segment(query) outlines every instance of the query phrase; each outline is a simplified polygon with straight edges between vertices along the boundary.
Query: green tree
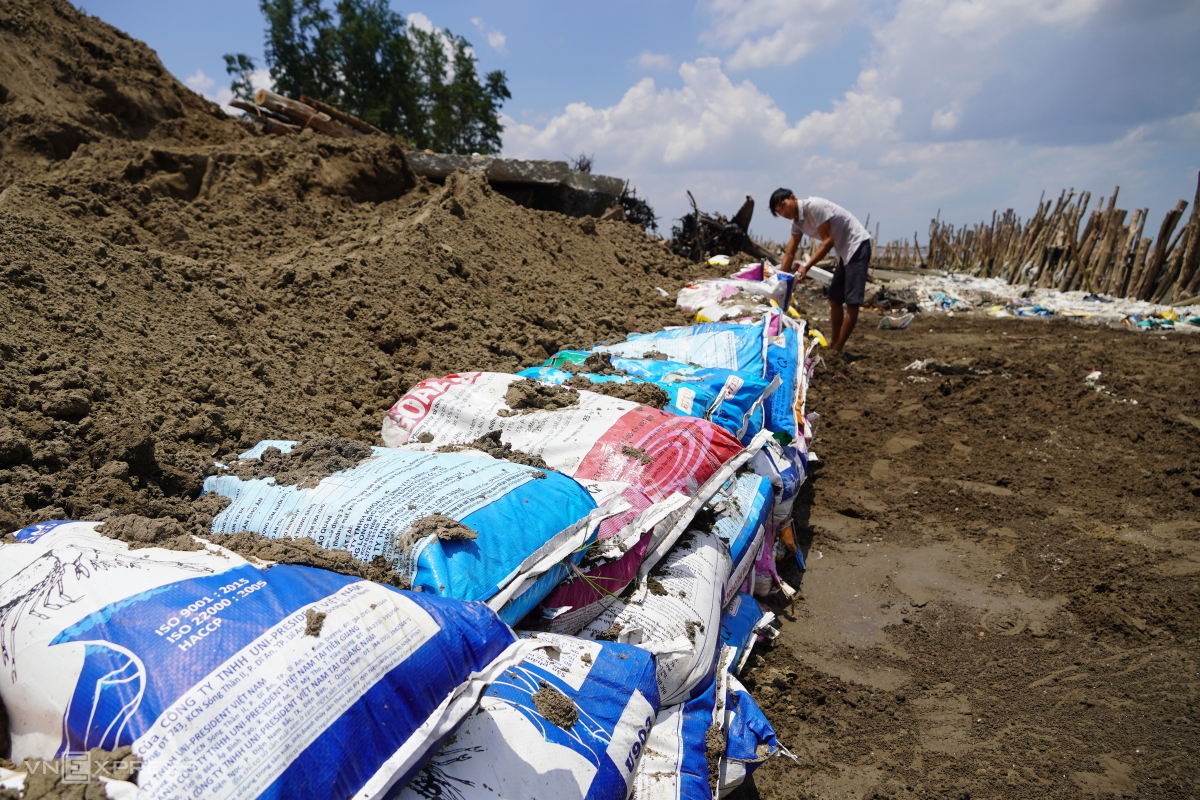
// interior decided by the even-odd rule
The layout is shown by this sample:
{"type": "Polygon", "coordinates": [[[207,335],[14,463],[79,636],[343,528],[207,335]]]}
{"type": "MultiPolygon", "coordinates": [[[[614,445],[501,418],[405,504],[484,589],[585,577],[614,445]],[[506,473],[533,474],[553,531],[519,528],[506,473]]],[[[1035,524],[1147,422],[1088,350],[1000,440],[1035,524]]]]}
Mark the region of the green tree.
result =
{"type": "Polygon", "coordinates": [[[226,70],[233,78],[231,87],[234,97],[252,101],[254,92],[251,76],[255,69],[255,65],[252,59],[244,54],[225,54],[226,70]]]}
{"type": "MultiPolygon", "coordinates": [[[[500,150],[502,129],[498,116],[502,102],[511,97],[504,72],[497,70],[480,77],[476,58],[468,41],[447,31],[429,32],[409,27],[403,17],[389,8],[386,0],[338,0],[330,11],[318,0],[261,0],[260,5],[267,22],[265,56],[277,92],[296,98],[304,94],[345,109],[377,127],[420,148],[453,153],[494,153],[500,150]]],[[[226,55],[227,71],[234,76],[233,92],[248,89],[248,72],[253,70],[253,62],[243,54],[226,55]]]]}

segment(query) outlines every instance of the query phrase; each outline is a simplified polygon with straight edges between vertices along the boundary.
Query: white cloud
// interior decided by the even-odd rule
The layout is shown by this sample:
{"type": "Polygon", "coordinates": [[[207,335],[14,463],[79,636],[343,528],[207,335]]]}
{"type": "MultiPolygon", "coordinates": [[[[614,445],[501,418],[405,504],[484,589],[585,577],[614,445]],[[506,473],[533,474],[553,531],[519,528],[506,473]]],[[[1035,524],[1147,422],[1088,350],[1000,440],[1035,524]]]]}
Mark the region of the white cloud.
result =
{"type": "Polygon", "coordinates": [[[407,20],[408,25],[412,27],[430,34],[436,30],[430,18],[419,12],[413,12],[408,15],[407,20]]]}
{"type": "Polygon", "coordinates": [[[489,45],[501,55],[507,55],[506,42],[506,36],[500,31],[487,25],[481,17],[474,17],[471,21],[476,28],[486,39],[489,45]]]}
{"type": "Polygon", "coordinates": [[[843,27],[859,19],[867,0],[710,0],[707,7],[714,17],[713,27],[702,36],[706,41],[735,50],[728,60],[729,68],[737,69],[784,65],[794,63],[822,45],[831,43],[839,37],[843,27]]]}
{"type": "MultiPolygon", "coordinates": [[[[455,47],[452,40],[445,31],[435,26],[430,18],[420,12],[413,12],[406,18],[409,28],[433,34],[445,53],[447,58],[446,69],[446,81],[453,81],[455,77],[454,58],[455,47]]],[[[474,57],[475,52],[473,47],[468,47],[464,49],[468,55],[474,57]]],[[[477,18],[473,22],[483,22],[477,18]]]]}
{"type": "Polygon", "coordinates": [[[719,59],[707,58],[683,64],[678,70],[684,86],[680,89],[659,89],[653,79],[646,77],[630,88],[616,105],[600,110],[583,103],[574,103],[540,129],[506,120],[506,151],[520,155],[583,151],[597,153],[597,162],[614,157],[630,167],[693,168],[704,162],[711,164],[714,157],[725,161],[739,153],[780,148],[788,131],[783,112],[748,80],[736,85],[723,73],[719,59]]]}
{"type": "MultiPolygon", "coordinates": [[[[628,178],[667,220],[688,211],[687,188],[703,208],[732,213],[748,192],[762,203],[781,184],[802,194],[821,194],[883,224],[883,238],[923,234],[935,212],[959,224],[989,218],[993,209],[1011,207],[1027,217],[1043,189],[1052,195],[1068,187],[1110,193],[1119,182],[1123,201],[1161,215],[1182,195],[1189,198],[1200,159],[1193,145],[1200,136],[1200,92],[1188,78],[1200,60],[1190,43],[1200,31],[1200,3],[1178,0],[1133,7],[1116,0],[842,0],[707,0],[713,23],[703,40],[729,54],[728,59],[700,58],[679,66],[679,89],[643,78],[607,109],[576,102],[542,122],[521,124],[505,116],[505,153],[517,157],[556,159],[564,152],[594,152],[597,172],[628,178]],[[731,78],[730,71],[751,66],[784,67],[839,35],[857,13],[870,19],[873,49],[852,87],[803,117],[789,119],[772,97],[750,81],[731,78]]],[[[756,219],[755,232],[780,238],[769,216],[756,219]]],[[[658,57],[645,52],[633,62],[648,69],[658,57]]],[[[797,80],[808,77],[793,66],[797,80]]]]}
{"type": "Polygon", "coordinates": [[[199,94],[203,95],[215,85],[215,81],[204,73],[202,69],[198,69],[185,80],[184,84],[195,92],[199,94]]]}
{"type": "Polygon", "coordinates": [[[643,70],[669,70],[673,68],[674,64],[672,59],[669,55],[653,53],[649,51],[644,51],[631,61],[634,65],[643,70]]]}
{"type": "Polygon", "coordinates": [[[941,109],[936,110],[933,115],[930,123],[933,130],[939,133],[947,133],[953,131],[957,126],[961,117],[961,111],[956,103],[941,109]]]}
{"type": "MultiPolygon", "coordinates": [[[[184,81],[186,86],[207,99],[219,105],[228,114],[240,116],[243,112],[230,106],[229,102],[234,99],[232,91],[227,83],[218,85],[215,79],[208,76],[200,68],[184,81]]],[[[256,69],[250,75],[251,86],[254,90],[263,89],[273,89],[273,83],[268,69],[256,69]]]]}

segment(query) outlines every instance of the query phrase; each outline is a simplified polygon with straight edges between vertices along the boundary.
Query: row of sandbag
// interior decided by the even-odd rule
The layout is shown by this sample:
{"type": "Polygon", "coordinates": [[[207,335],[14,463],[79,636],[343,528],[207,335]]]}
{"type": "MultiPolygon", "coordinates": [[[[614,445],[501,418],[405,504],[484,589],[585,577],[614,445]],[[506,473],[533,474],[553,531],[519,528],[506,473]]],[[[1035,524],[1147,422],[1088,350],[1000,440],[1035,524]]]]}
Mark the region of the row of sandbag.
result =
{"type": "MultiPolygon", "coordinates": [[[[389,414],[384,437],[405,412],[413,449],[376,448],[373,458],[306,489],[223,474],[205,484],[235,501],[214,523],[214,533],[250,530],[274,537],[312,536],[325,547],[348,549],[364,561],[380,554],[402,564],[419,592],[401,592],[306,567],[256,565],[211,544],[194,552],[135,549],[94,533],[95,523],[47,523],[18,533],[21,544],[0,549],[4,675],[0,680],[16,760],[128,745],[144,763],[137,783],[149,797],[289,796],[293,794],[383,796],[402,786],[460,786],[443,762],[464,735],[484,728],[499,732],[500,746],[471,745],[449,763],[495,766],[504,775],[530,764],[542,781],[523,781],[533,795],[560,779],[576,785],[575,797],[619,797],[631,786],[650,725],[662,735],[660,709],[680,724],[708,696],[709,721],[729,715],[729,683],[713,678],[720,651],[709,639],[691,641],[716,627],[689,608],[675,627],[688,636],[623,629],[624,643],[540,635],[523,641],[472,600],[486,601],[506,619],[580,628],[618,607],[617,592],[666,555],[665,567],[699,553],[752,551],[762,523],[785,497],[805,439],[755,434],[749,448],[701,416],[684,418],[585,392],[579,396],[585,419],[562,421],[562,410],[494,415],[477,432],[500,429],[513,448],[541,454],[556,473],[462,453],[420,452],[475,440],[471,432],[443,438],[413,425],[413,400],[426,404],[423,420],[446,422],[450,387],[488,386],[487,375],[473,374],[415,386],[389,414]],[[404,541],[412,522],[436,512],[457,519],[479,533],[476,539],[404,541]],[[542,733],[527,757],[512,751],[514,736],[483,711],[504,706],[542,733]],[[695,512],[721,490],[729,497],[715,527],[678,542],[695,512]],[[568,576],[602,597],[577,592],[566,614],[544,600],[568,576]],[[607,586],[595,571],[635,555],[637,568],[607,586]],[[468,714],[473,722],[418,774],[418,768],[468,714]],[[549,743],[563,737],[584,761],[570,769],[549,743]],[[527,703],[495,700],[508,679],[527,703]],[[548,725],[543,710],[556,704],[575,713],[548,725]],[[765,476],[733,475],[749,461],[765,463],[765,476]],[[585,549],[594,563],[579,577],[585,549]],[[562,661],[575,648],[574,674],[562,661]],[[757,513],[747,496],[764,498],[757,513]],[[725,540],[712,536],[725,520],[725,540]]],[[[749,734],[728,736],[734,764],[763,756],[762,721],[745,710],[749,734]]],[[[619,603],[623,613],[656,598],[670,580],[665,572],[619,603]]],[[[729,596],[731,575],[709,579],[717,611],[727,598],[757,610],[749,595],[729,596]]],[[[676,775],[708,778],[708,770],[683,766],[695,742],[680,734],[676,775]]],[[[727,635],[743,653],[762,617],[743,614],[742,634],[727,635]]],[[[694,331],[701,338],[730,331],[694,331]]]]}
{"type": "MultiPolygon", "coordinates": [[[[554,355],[545,366],[518,375],[558,384],[581,374],[593,382],[652,381],[667,391],[675,418],[664,431],[655,426],[670,419],[648,408],[626,409],[618,400],[584,392],[578,407],[559,408],[547,416],[507,414],[516,382],[508,375],[469,373],[420,383],[390,410],[382,435],[389,446],[427,450],[469,442],[482,431],[498,427],[505,443],[585,480],[621,479],[654,507],[676,493],[687,503],[653,528],[633,526],[628,540],[602,526],[599,544],[522,625],[577,634],[580,639],[631,644],[654,655],[661,708],[651,729],[635,777],[638,798],[706,798],[731,791],[756,764],[782,751],[768,722],[731,675],[744,661],[754,640],[772,620],[747,590],[769,591],[774,574],[772,534],[790,518],[790,507],[806,467],[807,438],[801,412],[808,375],[803,369],[802,326],[774,313],[748,324],[700,325],[631,337],[624,343],[554,355]],[[720,441],[702,422],[715,419],[743,445],[738,474],[714,472],[695,454],[720,441]],[[581,370],[596,352],[609,355],[615,376],[581,370]],[[693,515],[701,505],[714,515],[710,524],[700,525],[693,515]],[[603,432],[582,433],[601,419],[603,432]],[[616,419],[604,419],[604,409],[614,408],[616,419]],[[588,453],[579,459],[581,438],[588,453]]],[[[490,757],[500,741],[531,740],[514,730],[477,739],[469,726],[414,782],[457,787],[464,797],[486,796],[460,788],[502,783],[507,761],[490,757]],[[477,755],[459,748],[480,744],[477,755]]],[[[560,752],[539,743],[527,760],[542,765],[565,763],[560,752]]]]}

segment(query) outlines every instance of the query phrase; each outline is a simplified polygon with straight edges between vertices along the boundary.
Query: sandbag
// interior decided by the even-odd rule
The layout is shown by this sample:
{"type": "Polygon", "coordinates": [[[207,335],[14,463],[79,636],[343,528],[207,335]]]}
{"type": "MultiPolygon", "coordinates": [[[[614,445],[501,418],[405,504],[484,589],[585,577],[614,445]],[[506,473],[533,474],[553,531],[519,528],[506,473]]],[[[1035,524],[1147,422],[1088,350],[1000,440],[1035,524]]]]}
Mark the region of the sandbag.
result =
{"type": "MultiPolygon", "coordinates": [[[[678,362],[623,358],[612,359],[613,367],[627,373],[622,375],[584,374],[593,383],[615,383],[648,382],[660,387],[668,394],[669,402],[663,410],[673,414],[700,418],[712,421],[747,444],[762,427],[763,416],[758,416],[758,425],[752,424],[752,417],[781,382],[772,383],[754,375],[713,368],[699,368],[678,362]]],[[[555,366],[543,366],[523,370],[516,375],[554,384],[562,384],[574,377],[573,373],[555,366]]],[[[547,363],[580,363],[589,353],[576,351],[563,351],[550,358],[547,363]]]]}
{"type": "Polygon", "coordinates": [[[723,798],[742,785],[746,777],[765,761],[773,756],[780,755],[794,758],[778,741],[774,728],[759,708],[749,693],[736,677],[730,676],[728,680],[723,725],[726,743],[724,754],[720,760],[718,784],[718,797],[723,798]]]}
{"type": "Polygon", "coordinates": [[[808,452],[801,452],[796,442],[783,447],[777,441],[769,440],[751,457],[750,466],[753,471],[769,480],[774,492],[774,502],[772,512],[772,520],[778,526],[791,518],[794,502],[806,477],[808,452]]]}
{"type": "Polygon", "coordinates": [[[645,358],[659,353],[670,360],[702,367],[719,368],[766,377],[765,363],[768,328],[775,314],[767,314],[757,324],[717,323],[705,323],[644,334],[631,334],[625,342],[591,348],[593,352],[603,352],[626,358],[645,358]]]}
{"type": "Polygon", "coordinates": [[[452,740],[433,756],[399,796],[404,800],[435,797],[452,797],[464,800],[504,797],[508,800],[560,799],[623,800],[627,797],[647,738],[660,704],[652,655],[638,648],[609,642],[595,642],[547,633],[535,633],[535,640],[551,647],[533,653],[493,682],[471,715],[459,726],[452,740]]]}
{"type": "Polygon", "coordinates": [[[711,506],[716,515],[713,531],[727,546],[732,561],[731,575],[725,584],[721,602],[727,605],[747,579],[762,548],[766,532],[771,523],[771,515],[774,499],[773,487],[767,478],[755,474],[747,473],[730,480],[715,494],[711,506]]]}
{"type": "Polygon", "coordinates": [[[96,522],[47,523],[17,532],[18,543],[0,546],[0,631],[3,641],[0,693],[9,716],[14,760],[55,758],[65,753],[130,745],[142,764],[137,780],[146,798],[381,797],[408,780],[472,708],[486,685],[520,662],[539,643],[520,640],[484,605],[400,590],[317,569],[282,564],[262,569],[215,545],[196,551],[137,549],[95,532],[96,522]]]}
{"type": "Polygon", "coordinates": [[[766,416],[766,427],[779,435],[777,439],[785,445],[803,437],[803,425],[800,419],[800,406],[802,399],[802,391],[805,386],[801,344],[803,333],[802,328],[787,326],[776,336],[769,338],[766,349],[766,378],[771,379],[778,378],[781,382],[779,389],[766,398],[764,405],[766,416]]]}
{"type": "Polygon", "coordinates": [[[651,359],[625,359],[617,357],[613,359],[613,365],[631,374],[657,381],[681,384],[681,388],[692,388],[698,395],[691,403],[707,402],[709,411],[703,416],[733,431],[745,442],[763,428],[765,419],[763,409],[767,400],[782,382],[761,378],[755,373],[712,367],[699,367],[679,362],[651,359]],[[702,396],[698,386],[707,387],[702,396]]]}
{"type": "Polygon", "coordinates": [[[591,577],[579,577],[556,588],[541,604],[548,629],[572,634],[597,616],[648,562],[651,566],[673,545],[696,512],[768,438],[764,431],[746,446],[718,426],[701,419],[682,417],[613,397],[561,387],[545,387],[568,394],[573,402],[552,410],[509,407],[506,395],[531,390],[525,379],[501,373],[467,373],[419,382],[387,412],[381,433],[387,446],[426,450],[471,443],[484,434],[498,430],[503,443],[526,454],[543,458],[550,468],[572,476],[598,495],[620,489],[620,497],[631,505],[629,510],[600,524],[597,546],[606,562],[604,575],[594,575],[590,566],[579,567],[591,577]]]}
{"type": "MultiPolygon", "coordinates": [[[[277,485],[272,477],[247,480],[223,473],[204,480],[204,490],[228,497],[232,503],[213,520],[213,533],[254,532],[272,538],[312,537],[318,546],[345,550],[364,562],[380,555],[395,563],[414,589],[441,596],[488,602],[509,624],[517,622],[567,574],[563,561],[578,562],[605,512],[598,510],[590,492],[567,476],[509,462],[452,453],[423,453],[372,447],[373,457],[321,480],[314,488],[277,485]],[[435,513],[460,522],[475,533],[475,538],[455,539],[407,533],[414,523],[435,513]],[[552,577],[537,584],[548,571],[552,577]]],[[[288,453],[296,442],[269,440],[242,454],[241,458],[256,458],[270,446],[288,453]]]]}
{"type": "Polygon", "coordinates": [[[724,714],[729,674],[724,668],[717,670],[716,679],[709,681],[705,690],[686,702],[662,708],[647,738],[645,749],[635,780],[635,797],[639,800],[711,800],[717,796],[721,759],[725,751],[724,714]]]}
{"type": "Polygon", "coordinates": [[[697,280],[678,291],[676,305],[685,310],[696,312],[715,305],[730,305],[738,303],[769,305],[772,300],[781,308],[787,308],[794,276],[786,273],[777,273],[769,278],[752,280],[743,278],[697,280]]]}
{"type": "Polygon", "coordinates": [[[658,683],[663,704],[668,705],[685,701],[704,689],[712,677],[714,660],[719,649],[722,594],[732,568],[727,548],[716,533],[689,530],[627,600],[618,600],[579,634],[588,639],[604,638],[637,645],[656,654],[658,683]]]}
{"type": "MultiPolygon", "coordinates": [[[[743,783],[746,777],[765,760],[776,755],[792,756],[778,741],[774,729],[742,685],[729,671],[722,667],[704,692],[687,702],[661,709],[646,741],[646,754],[640,763],[634,785],[637,800],[708,800],[726,796],[743,783]]],[[[733,657],[727,648],[721,658],[723,663],[733,657]]]]}
{"type": "Polygon", "coordinates": [[[722,645],[734,648],[734,654],[727,666],[735,674],[740,674],[760,636],[774,639],[778,632],[769,626],[775,619],[774,613],[761,607],[752,595],[740,591],[727,604],[721,617],[720,634],[722,645]]]}
{"type": "Polygon", "coordinates": [[[778,540],[776,527],[770,527],[767,532],[753,570],[754,582],[752,592],[755,596],[764,597],[774,592],[778,585],[781,589],[784,585],[780,577],[776,566],[775,551],[778,540]]]}

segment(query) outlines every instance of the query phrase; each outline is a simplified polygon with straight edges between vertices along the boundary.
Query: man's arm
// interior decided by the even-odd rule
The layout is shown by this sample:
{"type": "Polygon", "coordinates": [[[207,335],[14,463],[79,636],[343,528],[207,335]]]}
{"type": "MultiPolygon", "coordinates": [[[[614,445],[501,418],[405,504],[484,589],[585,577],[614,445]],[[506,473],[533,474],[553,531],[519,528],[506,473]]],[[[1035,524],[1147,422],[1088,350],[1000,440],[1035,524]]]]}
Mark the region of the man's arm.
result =
{"type": "Polygon", "coordinates": [[[780,271],[794,274],[795,268],[793,260],[801,238],[799,235],[792,235],[782,257],[780,264],[780,271]]]}
{"type": "Polygon", "coordinates": [[[831,226],[827,222],[820,225],[817,231],[822,240],[821,244],[808,261],[799,271],[799,279],[804,280],[811,267],[822,260],[834,246],[834,241],[831,226]]]}

